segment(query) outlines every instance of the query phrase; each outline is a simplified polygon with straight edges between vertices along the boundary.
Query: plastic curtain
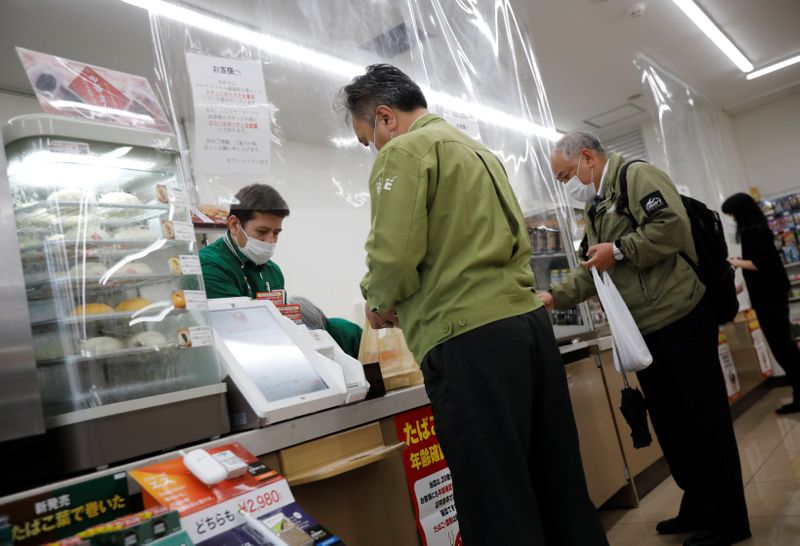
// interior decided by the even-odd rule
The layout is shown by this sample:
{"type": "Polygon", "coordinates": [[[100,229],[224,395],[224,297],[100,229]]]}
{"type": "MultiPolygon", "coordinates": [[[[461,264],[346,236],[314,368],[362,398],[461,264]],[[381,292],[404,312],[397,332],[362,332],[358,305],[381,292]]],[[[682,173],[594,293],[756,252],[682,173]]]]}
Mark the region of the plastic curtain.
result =
{"type": "MultiPolygon", "coordinates": [[[[198,202],[225,210],[240,187],[253,182],[269,183],[279,190],[292,209],[291,226],[283,231],[293,250],[282,252],[280,243],[276,259],[291,270],[286,288],[310,297],[330,314],[341,313],[342,300],[359,300],[356,289],[339,298],[332,310],[331,287],[314,285],[311,268],[319,279],[321,262],[345,260],[363,268],[363,245],[369,226],[367,185],[373,157],[356,139],[342,111],[335,107],[336,92],[372,63],[392,63],[420,83],[430,108],[480,140],[502,159],[524,211],[534,224],[570,226],[567,232],[576,232],[565,195],[550,173],[548,152],[557,136],[533,49],[521,23],[528,17],[506,1],[482,2],[459,0],[411,0],[404,2],[350,0],[273,2],[234,1],[223,3],[195,0],[190,5],[141,0],[140,4],[150,9],[156,61],[157,85],[177,129],[198,202]],[[197,141],[197,81],[193,82],[187,61],[193,55],[258,63],[266,94],[263,102],[252,106],[269,114],[269,162],[257,172],[211,172],[202,168],[204,150],[197,141]],[[314,256],[299,258],[300,251],[314,256]]],[[[331,283],[357,285],[358,275],[334,273],[331,283]]],[[[573,245],[565,232],[564,247],[573,245]]]]}
{"type": "MultiPolygon", "coordinates": [[[[736,192],[748,192],[743,163],[733,135],[730,117],[711,101],[674,75],[666,71],[644,55],[639,55],[634,62],[641,71],[642,81],[650,101],[650,108],[655,124],[661,153],[665,159],[667,172],[675,184],[688,188],[690,195],[715,210],[721,211],[721,206],[725,199],[736,192]]],[[[740,246],[735,239],[735,223],[720,212],[725,228],[730,256],[740,255],[740,246]]],[[[740,296],[740,308],[750,307],[749,298],[745,290],[740,296]]],[[[741,272],[737,272],[737,283],[743,284],[741,272]]]]}
{"type": "Polygon", "coordinates": [[[639,55],[634,63],[641,71],[643,85],[647,91],[662,153],[666,160],[667,171],[676,185],[684,185],[689,189],[691,196],[706,203],[709,207],[719,211],[724,200],[734,193],[747,191],[744,167],[733,136],[730,118],[719,107],[672,74],[664,70],[647,57],[639,55]]]}

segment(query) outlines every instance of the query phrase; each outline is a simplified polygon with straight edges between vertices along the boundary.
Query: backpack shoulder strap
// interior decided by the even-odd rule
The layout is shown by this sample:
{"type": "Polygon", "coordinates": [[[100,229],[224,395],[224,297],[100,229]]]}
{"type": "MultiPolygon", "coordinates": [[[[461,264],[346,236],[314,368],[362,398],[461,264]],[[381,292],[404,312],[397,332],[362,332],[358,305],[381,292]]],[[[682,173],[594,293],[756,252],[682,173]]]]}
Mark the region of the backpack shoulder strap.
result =
{"type": "Polygon", "coordinates": [[[617,201],[617,211],[630,219],[634,227],[638,227],[638,223],[631,213],[629,206],[629,201],[627,177],[628,168],[633,164],[638,163],[647,163],[643,160],[632,160],[623,164],[620,170],[620,195],[617,201]]]}

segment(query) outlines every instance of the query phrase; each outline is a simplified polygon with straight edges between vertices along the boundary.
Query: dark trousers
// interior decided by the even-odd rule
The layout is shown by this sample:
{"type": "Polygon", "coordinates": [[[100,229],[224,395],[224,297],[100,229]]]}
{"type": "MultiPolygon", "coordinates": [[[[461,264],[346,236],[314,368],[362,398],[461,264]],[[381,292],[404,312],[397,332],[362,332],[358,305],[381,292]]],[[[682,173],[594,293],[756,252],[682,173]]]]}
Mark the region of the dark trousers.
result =
{"type": "Polygon", "coordinates": [[[767,342],[776,360],[785,371],[788,379],[793,389],[794,400],[800,403],[800,353],[793,337],[789,317],[789,308],[788,301],[784,301],[773,304],[754,306],[757,317],[767,342]]]}
{"type": "Polygon", "coordinates": [[[749,527],[739,456],[724,381],[718,356],[718,328],[707,303],[702,301],[689,315],[656,332],[644,336],[653,358],[652,365],[637,374],[643,390],[655,432],[677,485],[684,491],[679,515],[699,522],[713,532],[730,537],[746,535],[749,527]]]}
{"type": "Polygon", "coordinates": [[[453,477],[454,495],[461,535],[465,546],[526,545],[604,546],[608,544],[599,516],[588,495],[579,449],[577,433],[564,370],[548,314],[543,308],[529,313],[497,321],[460,335],[441,344],[430,351],[422,363],[426,390],[431,401],[437,434],[453,477]]]}

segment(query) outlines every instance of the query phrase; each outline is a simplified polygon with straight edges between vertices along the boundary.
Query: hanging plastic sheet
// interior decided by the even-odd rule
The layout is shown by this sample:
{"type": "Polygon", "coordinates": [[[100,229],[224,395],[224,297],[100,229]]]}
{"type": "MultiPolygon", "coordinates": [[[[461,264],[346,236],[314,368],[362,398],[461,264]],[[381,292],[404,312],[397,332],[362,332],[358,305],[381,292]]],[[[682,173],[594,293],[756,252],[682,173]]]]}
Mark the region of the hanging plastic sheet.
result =
{"type": "Polygon", "coordinates": [[[639,55],[635,61],[642,74],[642,81],[647,91],[662,153],[666,159],[667,169],[675,184],[686,186],[693,197],[704,202],[711,208],[719,211],[724,200],[733,193],[747,191],[744,168],[733,136],[730,117],[715,104],[674,75],[664,70],[644,55],[639,55]]]}
{"type": "Polygon", "coordinates": [[[288,290],[301,290],[330,314],[350,315],[360,296],[356,285],[364,269],[363,245],[369,228],[368,177],[374,157],[356,139],[342,112],[334,107],[336,92],[372,63],[392,63],[420,83],[431,109],[482,141],[502,159],[532,229],[567,229],[552,238],[552,249],[571,248],[574,226],[561,185],[554,182],[549,169],[549,150],[557,135],[531,45],[520,23],[528,16],[512,9],[508,2],[481,3],[432,0],[400,3],[381,0],[366,2],[355,0],[272,2],[235,1],[223,3],[199,0],[178,5],[154,0],[127,0],[150,10],[157,66],[158,87],[173,117],[201,211],[222,217],[238,188],[253,182],[269,183],[279,190],[292,209],[275,256],[286,274],[288,290]],[[221,141],[236,142],[236,150],[211,149],[221,141]],[[250,85],[235,84],[237,73],[246,74],[250,85]],[[229,163],[237,158],[262,160],[256,164],[229,163]],[[259,130],[238,131],[241,124],[256,123],[259,130]],[[325,267],[328,263],[346,264],[337,268],[325,267]]]}
{"type": "MultiPolygon", "coordinates": [[[[674,75],[663,69],[648,57],[640,54],[633,63],[641,70],[643,84],[650,99],[650,109],[654,119],[661,152],[666,162],[666,169],[675,184],[687,187],[691,196],[707,204],[709,208],[720,212],[724,200],[736,192],[748,192],[744,166],[734,139],[730,117],[711,101],[674,75]]],[[[735,223],[722,214],[730,254],[736,257],[742,250],[735,239],[735,223]]],[[[739,298],[741,308],[749,307],[749,299],[745,291],[739,298]]],[[[737,283],[743,284],[741,273],[737,271],[737,283]]]]}

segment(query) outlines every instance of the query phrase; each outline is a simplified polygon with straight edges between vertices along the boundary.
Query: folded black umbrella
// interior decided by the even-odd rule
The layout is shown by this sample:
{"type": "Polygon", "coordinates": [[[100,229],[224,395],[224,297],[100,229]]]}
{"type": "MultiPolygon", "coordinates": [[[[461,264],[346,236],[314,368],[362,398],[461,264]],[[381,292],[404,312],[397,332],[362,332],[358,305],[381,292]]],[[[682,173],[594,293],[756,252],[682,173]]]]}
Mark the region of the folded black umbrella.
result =
{"type": "Polygon", "coordinates": [[[652,437],[648,427],[646,403],[643,394],[637,389],[627,386],[621,391],[622,396],[620,409],[624,417],[631,429],[631,436],[633,441],[634,447],[638,449],[649,446],[652,442],[652,437]]]}

